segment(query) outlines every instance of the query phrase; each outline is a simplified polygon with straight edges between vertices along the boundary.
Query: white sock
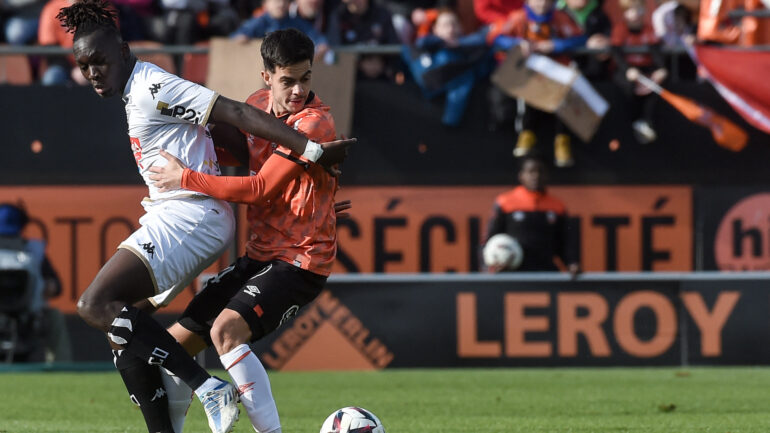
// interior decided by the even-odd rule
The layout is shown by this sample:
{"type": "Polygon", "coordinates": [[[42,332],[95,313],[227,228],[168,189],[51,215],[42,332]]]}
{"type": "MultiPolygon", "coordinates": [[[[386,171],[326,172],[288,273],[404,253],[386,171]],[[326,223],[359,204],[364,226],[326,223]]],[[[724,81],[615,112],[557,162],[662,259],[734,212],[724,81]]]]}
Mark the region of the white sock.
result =
{"type": "Polygon", "coordinates": [[[259,433],[281,432],[280,421],[276,405],[272,395],[268,376],[262,364],[247,344],[242,344],[225,354],[220,356],[220,361],[229,374],[233,381],[239,388],[241,402],[247,412],[253,427],[259,433]]]}
{"type": "Polygon", "coordinates": [[[185,421],[187,412],[191,402],[193,393],[190,387],[175,375],[164,368],[161,368],[161,375],[167,394],[170,419],[175,433],[182,433],[185,421]]]}

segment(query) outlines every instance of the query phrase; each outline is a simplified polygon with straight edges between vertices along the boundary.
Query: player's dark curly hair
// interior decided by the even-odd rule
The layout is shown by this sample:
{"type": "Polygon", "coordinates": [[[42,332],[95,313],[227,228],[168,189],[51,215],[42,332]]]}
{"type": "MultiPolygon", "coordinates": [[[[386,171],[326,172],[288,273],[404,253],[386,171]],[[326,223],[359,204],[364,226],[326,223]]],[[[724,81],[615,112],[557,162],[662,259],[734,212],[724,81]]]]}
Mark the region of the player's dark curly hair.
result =
{"type": "Polygon", "coordinates": [[[67,30],[69,32],[73,33],[75,39],[98,30],[104,30],[112,34],[119,38],[120,34],[116,22],[116,13],[106,0],[80,0],[68,7],[62,8],[56,17],[67,30]]]}
{"type": "Polygon", "coordinates": [[[284,67],[304,61],[309,60],[312,66],[314,54],[314,44],[310,38],[302,32],[294,28],[286,28],[288,29],[277,30],[267,34],[262,43],[261,48],[261,54],[265,69],[271,72],[275,72],[275,66],[284,67]]]}

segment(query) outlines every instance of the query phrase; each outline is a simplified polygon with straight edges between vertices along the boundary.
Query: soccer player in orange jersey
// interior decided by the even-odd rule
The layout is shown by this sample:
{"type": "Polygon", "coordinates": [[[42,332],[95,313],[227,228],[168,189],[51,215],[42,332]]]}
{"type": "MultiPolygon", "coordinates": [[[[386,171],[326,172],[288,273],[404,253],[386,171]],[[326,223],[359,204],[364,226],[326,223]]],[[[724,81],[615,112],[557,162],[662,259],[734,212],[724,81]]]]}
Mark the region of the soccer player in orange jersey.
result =
{"type": "MultiPolygon", "coordinates": [[[[268,197],[267,205],[254,194],[259,182],[255,176],[241,177],[212,176],[185,168],[169,154],[169,165],[155,169],[153,178],[161,190],[183,188],[204,193],[228,201],[248,204],[248,220],[251,232],[245,255],[208,282],[169,331],[193,354],[201,350],[212,341],[223,365],[239,388],[241,400],[255,429],[262,433],[281,432],[281,426],[267,375],[258,358],[251,351],[248,344],[270,333],[316,297],[323,288],[336,255],[336,221],[334,200],[338,179],[322,168],[306,163],[304,159],[281,146],[250,134],[240,137],[240,146],[248,146],[250,170],[256,170],[275,152],[297,162],[296,176],[283,191],[268,197]]],[[[263,79],[268,88],[256,92],[248,98],[247,103],[274,115],[312,140],[320,142],[334,140],[336,134],[333,120],[328,107],[310,90],[314,47],[312,41],[297,29],[287,29],[270,33],[263,42],[261,52],[264,62],[263,79]]]]}

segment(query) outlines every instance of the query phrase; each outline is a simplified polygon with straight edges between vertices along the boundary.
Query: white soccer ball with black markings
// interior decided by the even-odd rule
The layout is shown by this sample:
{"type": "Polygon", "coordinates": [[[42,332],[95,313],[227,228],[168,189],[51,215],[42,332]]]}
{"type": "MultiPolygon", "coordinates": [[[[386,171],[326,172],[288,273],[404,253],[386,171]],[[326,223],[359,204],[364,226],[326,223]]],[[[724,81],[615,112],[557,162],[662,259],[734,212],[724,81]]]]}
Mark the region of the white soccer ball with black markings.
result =
{"type": "Polygon", "coordinates": [[[373,413],[365,409],[358,407],[346,407],[338,410],[329,415],[320,429],[320,433],[385,433],[385,430],[380,421],[373,413]]]}
{"type": "Polygon", "coordinates": [[[504,270],[511,270],[516,269],[520,266],[523,259],[523,249],[517,240],[513,237],[504,233],[499,233],[492,236],[485,245],[482,252],[484,264],[491,270],[496,272],[504,270]]]}

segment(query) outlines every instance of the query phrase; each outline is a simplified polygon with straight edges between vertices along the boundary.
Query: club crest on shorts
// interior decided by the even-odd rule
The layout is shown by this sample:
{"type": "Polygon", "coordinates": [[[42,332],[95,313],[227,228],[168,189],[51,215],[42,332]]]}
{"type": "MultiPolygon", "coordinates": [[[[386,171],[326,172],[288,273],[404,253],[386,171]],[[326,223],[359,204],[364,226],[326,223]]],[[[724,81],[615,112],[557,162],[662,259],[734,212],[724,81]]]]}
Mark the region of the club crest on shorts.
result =
{"type": "Polygon", "coordinates": [[[287,321],[296,315],[299,309],[299,305],[295,305],[290,306],[283,314],[280,322],[279,325],[280,326],[287,321]]]}

